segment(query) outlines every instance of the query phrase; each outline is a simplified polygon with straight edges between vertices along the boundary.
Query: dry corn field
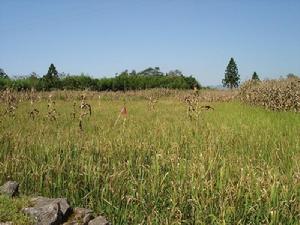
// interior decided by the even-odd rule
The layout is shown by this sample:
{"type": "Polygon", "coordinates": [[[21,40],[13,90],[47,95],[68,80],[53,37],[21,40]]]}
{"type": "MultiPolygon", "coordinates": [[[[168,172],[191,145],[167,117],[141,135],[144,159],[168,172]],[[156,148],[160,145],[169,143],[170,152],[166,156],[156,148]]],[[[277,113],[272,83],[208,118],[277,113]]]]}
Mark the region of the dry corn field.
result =
{"type": "Polygon", "coordinates": [[[242,101],[255,105],[259,105],[272,110],[280,110],[300,112],[300,78],[293,78],[289,79],[276,80],[260,81],[248,81],[241,87],[240,92],[240,97],[242,101]]]}
{"type": "MultiPolygon", "coordinates": [[[[19,181],[24,194],[54,197],[67,197],[73,205],[88,207],[105,216],[114,224],[291,224],[300,224],[300,115],[292,110],[299,111],[299,94],[297,104],[292,106],[290,102],[283,104],[281,99],[279,105],[272,101],[277,101],[273,94],[259,85],[244,93],[243,98],[250,102],[270,108],[291,109],[290,112],[269,111],[257,106],[250,106],[235,100],[236,93],[228,91],[184,91],[154,90],[122,93],[72,92],[68,91],[37,93],[33,92],[19,93],[8,91],[1,92],[0,151],[0,183],[10,179],[19,181]],[[268,98],[273,98],[266,104],[268,98]]],[[[284,96],[290,100],[295,97],[284,96]]]]}

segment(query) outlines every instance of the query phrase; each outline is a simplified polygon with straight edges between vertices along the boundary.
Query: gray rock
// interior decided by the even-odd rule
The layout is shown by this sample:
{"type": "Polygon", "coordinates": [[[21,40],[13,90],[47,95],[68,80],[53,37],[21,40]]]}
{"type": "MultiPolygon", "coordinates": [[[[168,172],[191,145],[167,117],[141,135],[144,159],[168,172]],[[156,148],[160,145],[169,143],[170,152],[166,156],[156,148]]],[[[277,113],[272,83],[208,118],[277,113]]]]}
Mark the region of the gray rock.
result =
{"type": "Polygon", "coordinates": [[[93,211],[88,209],[82,208],[75,208],[72,215],[69,220],[63,225],[88,225],[88,222],[92,220],[94,218],[93,213],[93,211]]]}
{"type": "Polygon", "coordinates": [[[19,183],[14,181],[9,181],[7,182],[3,185],[0,187],[0,193],[6,195],[11,196],[9,197],[14,197],[18,195],[19,193],[18,191],[19,187],[19,183]]]}
{"type": "Polygon", "coordinates": [[[52,198],[39,197],[31,199],[32,207],[23,209],[23,212],[28,215],[32,217],[36,220],[37,224],[38,225],[54,225],[61,224],[65,221],[66,221],[69,216],[72,212],[72,209],[65,198],[52,198]]]}
{"type": "Polygon", "coordinates": [[[36,207],[24,208],[22,211],[26,214],[33,218],[36,222],[36,225],[58,225],[62,223],[63,219],[63,214],[61,210],[60,211],[60,207],[59,203],[50,203],[50,204],[40,207],[34,208],[36,207]]]}
{"type": "Polygon", "coordinates": [[[2,222],[4,223],[0,222],[0,225],[13,225],[13,223],[11,222],[2,222]]]}
{"type": "Polygon", "coordinates": [[[41,197],[37,197],[32,199],[31,198],[31,203],[33,204],[35,208],[38,208],[43,206],[48,205],[52,203],[58,203],[60,206],[60,210],[62,211],[64,219],[69,217],[72,212],[72,209],[68,202],[66,198],[51,198],[41,197]]]}
{"type": "Polygon", "coordinates": [[[108,222],[105,217],[101,216],[99,216],[89,222],[88,225],[110,225],[112,224],[108,222]]]}

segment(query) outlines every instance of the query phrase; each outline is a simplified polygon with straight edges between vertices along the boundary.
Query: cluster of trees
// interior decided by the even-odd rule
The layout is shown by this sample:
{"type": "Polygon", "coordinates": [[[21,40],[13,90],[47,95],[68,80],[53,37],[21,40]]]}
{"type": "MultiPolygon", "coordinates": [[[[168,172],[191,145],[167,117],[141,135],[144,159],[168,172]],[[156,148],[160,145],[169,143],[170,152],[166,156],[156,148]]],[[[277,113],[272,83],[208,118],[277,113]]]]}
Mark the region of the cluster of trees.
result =
{"type": "MultiPolygon", "coordinates": [[[[232,58],[231,58],[226,68],[225,73],[225,77],[222,81],[223,86],[226,87],[230,88],[230,89],[239,87],[240,81],[240,74],[239,76],[237,65],[234,59],[232,58]]],[[[251,79],[254,80],[259,81],[260,79],[257,73],[255,72],[254,72],[251,79]]]]}
{"type": "Polygon", "coordinates": [[[161,72],[159,67],[152,68],[148,68],[140,72],[132,71],[130,72],[126,70],[115,77],[96,79],[84,74],[78,75],[72,75],[59,74],[54,65],[51,64],[46,75],[39,77],[36,73],[32,73],[28,76],[12,79],[0,68],[0,89],[11,88],[18,90],[28,90],[33,88],[39,91],[44,90],[62,89],[73,90],[82,90],[87,89],[97,91],[139,90],[153,88],[189,89],[196,87],[200,89],[200,85],[194,77],[190,76],[185,76],[181,71],[177,70],[171,71],[165,74],[161,72]]]}

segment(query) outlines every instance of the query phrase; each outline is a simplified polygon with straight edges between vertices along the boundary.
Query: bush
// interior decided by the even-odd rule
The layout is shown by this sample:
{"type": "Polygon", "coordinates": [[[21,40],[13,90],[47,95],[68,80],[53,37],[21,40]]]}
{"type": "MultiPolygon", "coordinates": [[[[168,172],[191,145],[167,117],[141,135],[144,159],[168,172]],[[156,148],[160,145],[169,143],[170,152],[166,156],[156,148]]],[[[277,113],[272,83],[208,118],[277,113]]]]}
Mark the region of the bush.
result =
{"type": "Polygon", "coordinates": [[[93,91],[116,91],[139,90],[158,88],[181,89],[187,89],[200,88],[200,85],[194,77],[190,76],[189,77],[185,76],[178,70],[172,73],[163,74],[158,67],[154,68],[149,68],[141,72],[137,73],[133,71],[130,73],[126,70],[114,77],[110,78],[104,78],[96,79],[82,73],[81,75],[65,76],[58,76],[54,66],[50,68],[48,74],[39,79],[35,73],[28,76],[20,77],[13,79],[4,76],[0,77],[0,89],[11,88],[15,90],[29,90],[33,88],[38,91],[63,90],[65,89],[70,90],[85,90],[87,89],[93,91]]]}

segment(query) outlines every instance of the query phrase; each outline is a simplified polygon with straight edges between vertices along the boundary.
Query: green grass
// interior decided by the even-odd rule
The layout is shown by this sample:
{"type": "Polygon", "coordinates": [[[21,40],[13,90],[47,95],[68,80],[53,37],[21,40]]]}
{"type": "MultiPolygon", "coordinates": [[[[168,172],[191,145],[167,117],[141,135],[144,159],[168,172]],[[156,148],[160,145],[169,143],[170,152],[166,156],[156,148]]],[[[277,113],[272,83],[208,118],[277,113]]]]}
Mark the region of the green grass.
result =
{"type": "Polygon", "coordinates": [[[10,197],[0,195],[0,223],[10,221],[17,225],[28,225],[33,224],[33,221],[22,213],[21,214],[21,209],[25,207],[29,206],[29,200],[27,197],[13,198],[8,198],[10,197]]]}
{"type": "Polygon", "coordinates": [[[47,112],[46,102],[38,103],[36,107],[41,111],[39,117],[34,120],[29,119],[30,103],[20,103],[15,118],[2,117],[0,125],[0,181],[4,181],[9,177],[20,182],[22,193],[33,195],[38,194],[53,197],[63,196],[68,198],[73,205],[88,207],[104,215],[115,224],[300,224],[300,114],[288,112],[273,112],[236,103],[214,103],[215,111],[202,111],[197,120],[190,120],[186,113],[187,107],[181,102],[168,98],[159,101],[155,111],[149,110],[147,100],[128,101],[127,106],[129,113],[125,122],[122,117],[114,128],[114,124],[122,105],[123,101],[102,101],[100,108],[97,101],[90,101],[93,109],[92,116],[83,118],[83,132],[79,131],[78,118],[74,120],[71,116],[73,102],[59,101],[55,104],[59,114],[58,121],[49,121],[45,116],[47,112]]]}

